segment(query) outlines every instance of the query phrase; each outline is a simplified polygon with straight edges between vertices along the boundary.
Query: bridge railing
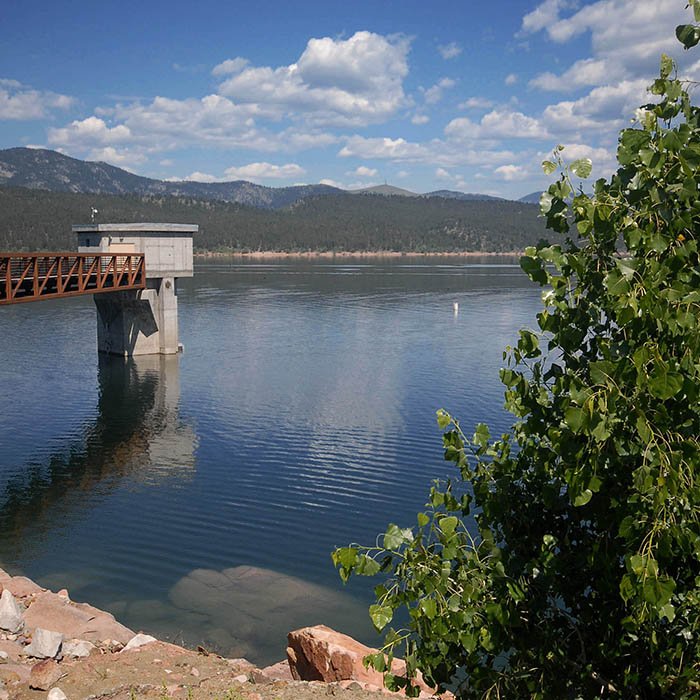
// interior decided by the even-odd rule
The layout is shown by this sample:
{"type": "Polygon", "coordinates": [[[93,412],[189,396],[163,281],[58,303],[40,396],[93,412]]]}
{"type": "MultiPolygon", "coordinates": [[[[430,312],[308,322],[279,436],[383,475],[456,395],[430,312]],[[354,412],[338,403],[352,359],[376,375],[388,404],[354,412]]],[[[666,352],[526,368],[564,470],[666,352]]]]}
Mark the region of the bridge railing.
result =
{"type": "Polygon", "coordinates": [[[145,260],[143,254],[93,254],[68,252],[70,253],[0,253],[0,305],[45,299],[123,290],[145,288],[145,260]]]}

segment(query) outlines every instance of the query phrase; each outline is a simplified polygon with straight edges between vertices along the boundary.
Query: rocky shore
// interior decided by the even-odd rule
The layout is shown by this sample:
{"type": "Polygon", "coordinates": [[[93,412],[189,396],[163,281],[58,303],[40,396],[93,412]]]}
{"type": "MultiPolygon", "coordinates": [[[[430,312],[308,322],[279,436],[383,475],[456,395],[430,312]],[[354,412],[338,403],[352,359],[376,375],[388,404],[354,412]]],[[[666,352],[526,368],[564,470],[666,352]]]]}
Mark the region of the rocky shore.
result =
{"type": "MultiPolygon", "coordinates": [[[[84,603],[73,602],[65,589],[55,593],[22,576],[12,577],[0,568],[0,700],[129,700],[152,697],[164,700],[183,698],[190,700],[307,700],[337,696],[344,700],[376,700],[389,692],[382,688],[382,674],[363,668],[362,657],[374,651],[347,636],[320,625],[292,631],[288,636],[287,659],[265,668],[258,668],[245,659],[224,658],[201,647],[190,650],[129,629],[117,621],[111,614],[84,603]]],[[[421,697],[431,697],[431,690],[423,682],[421,697]]],[[[392,671],[402,673],[402,662],[395,659],[392,671]]]]}

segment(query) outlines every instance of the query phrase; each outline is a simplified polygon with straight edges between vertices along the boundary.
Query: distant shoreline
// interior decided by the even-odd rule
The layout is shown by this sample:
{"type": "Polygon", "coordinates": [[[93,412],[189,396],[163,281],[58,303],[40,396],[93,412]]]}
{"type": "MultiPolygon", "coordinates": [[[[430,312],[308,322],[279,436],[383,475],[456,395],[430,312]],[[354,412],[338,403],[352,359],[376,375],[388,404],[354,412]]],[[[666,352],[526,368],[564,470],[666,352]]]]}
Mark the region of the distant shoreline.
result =
{"type": "Polygon", "coordinates": [[[479,252],[471,251],[449,252],[408,252],[386,251],[313,251],[293,252],[271,251],[235,252],[216,252],[208,251],[195,253],[193,257],[206,259],[213,258],[233,257],[262,259],[281,258],[387,258],[410,257],[515,257],[523,255],[523,251],[501,252],[479,252]]]}

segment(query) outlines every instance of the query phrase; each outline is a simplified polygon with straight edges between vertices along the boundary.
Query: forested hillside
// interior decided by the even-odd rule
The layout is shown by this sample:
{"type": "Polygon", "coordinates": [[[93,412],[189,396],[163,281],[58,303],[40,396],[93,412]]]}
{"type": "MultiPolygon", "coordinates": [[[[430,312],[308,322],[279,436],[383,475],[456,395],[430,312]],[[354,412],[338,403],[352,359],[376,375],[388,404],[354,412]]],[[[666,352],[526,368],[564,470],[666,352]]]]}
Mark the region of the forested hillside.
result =
{"type": "Polygon", "coordinates": [[[414,198],[395,196],[338,194],[310,197],[280,210],[267,210],[215,200],[159,196],[79,194],[22,188],[0,187],[0,249],[8,251],[37,250],[70,250],[76,247],[71,225],[89,223],[91,207],[98,208],[97,222],[137,222],[141,221],[195,223],[201,227],[195,242],[195,249],[215,251],[251,251],[260,250],[291,251],[356,251],[389,250],[413,252],[440,252],[463,251],[501,252],[521,250],[541,238],[544,228],[536,205],[507,201],[459,200],[440,197],[414,198]]]}

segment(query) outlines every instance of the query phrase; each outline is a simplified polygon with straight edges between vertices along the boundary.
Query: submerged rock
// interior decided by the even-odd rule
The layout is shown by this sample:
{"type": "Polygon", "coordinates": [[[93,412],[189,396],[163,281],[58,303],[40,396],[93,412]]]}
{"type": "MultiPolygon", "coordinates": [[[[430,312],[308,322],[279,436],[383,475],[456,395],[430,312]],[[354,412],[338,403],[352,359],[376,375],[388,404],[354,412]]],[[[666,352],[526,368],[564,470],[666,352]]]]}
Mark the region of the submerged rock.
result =
{"type": "Polygon", "coordinates": [[[205,615],[209,618],[203,637],[210,640],[227,655],[240,654],[259,661],[254,652],[263,649],[270,661],[281,656],[285,647],[285,638],[289,630],[322,622],[327,622],[342,629],[355,632],[367,618],[357,612],[367,609],[350,596],[276,571],[250,566],[239,566],[222,570],[197,569],[178,581],[170,591],[169,596],[174,605],[181,609],[205,615]]]}

